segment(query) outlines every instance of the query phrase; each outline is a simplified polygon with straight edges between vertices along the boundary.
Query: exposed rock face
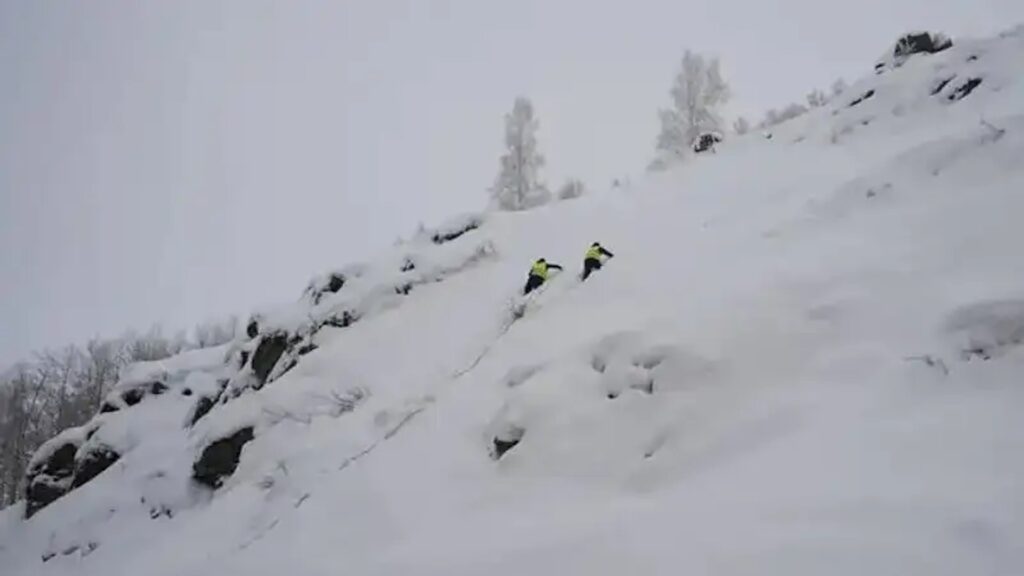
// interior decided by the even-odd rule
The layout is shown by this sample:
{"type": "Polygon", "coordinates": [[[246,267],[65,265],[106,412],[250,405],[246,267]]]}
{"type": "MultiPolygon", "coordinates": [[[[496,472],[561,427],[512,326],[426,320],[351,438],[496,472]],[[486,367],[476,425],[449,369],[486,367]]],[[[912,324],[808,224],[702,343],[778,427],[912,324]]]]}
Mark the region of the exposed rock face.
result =
{"type": "Polygon", "coordinates": [[[443,244],[454,240],[469,232],[478,228],[483,224],[482,220],[478,217],[467,217],[454,220],[447,225],[435,230],[431,236],[431,241],[436,244],[443,244]]]}
{"type": "Polygon", "coordinates": [[[307,287],[306,292],[309,297],[311,302],[315,305],[320,303],[325,295],[339,292],[343,288],[347,281],[347,277],[343,274],[339,272],[332,272],[327,275],[316,280],[307,287]]]}
{"type": "Polygon", "coordinates": [[[699,153],[710,151],[714,151],[714,145],[722,141],[722,139],[720,135],[713,133],[702,133],[697,139],[693,146],[694,152],[699,153]]]}
{"type": "Polygon", "coordinates": [[[875,66],[876,73],[881,73],[889,69],[900,67],[912,55],[922,53],[928,54],[940,52],[953,46],[952,40],[940,33],[922,32],[914,32],[906,34],[898,39],[891,51],[882,58],[875,66]]]}
{"type": "Polygon", "coordinates": [[[257,318],[254,317],[250,319],[247,325],[246,330],[247,335],[250,339],[255,338],[259,335],[259,324],[257,318]]]}
{"type": "Polygon", "coordinates": [[[525,433],[525,429],[517,426],[509,426],[507,429],[493,438],[492,457],[496,460],[501,458],[510,450],[519,444],[525,433]]]}
{"type": "Polygon", "coordinates": [[[202,418],[207,414],[208,414],[215,404],[215,399],[207,396],[203,396],[198,399],[189,420],[189,426],[192,427],[202,418]]]}
{"type": "Polygon", "coordinates": [[[120,454],[109,446],[101,445],[81,449],[81,443],[93,434],[91,429],[89,434],[76,434],[29,469],[26,476],[26,518],[30,517],[43,508],[72,490],[88,482],[103,472],[120,458],[120,454]]]}
{"type": "Polygon", "coordinates": [[[222,485],[224,479],[234,473],[237,468],[243,446],[253,439],[253,427],[250,426],[239,430],[230,436],[213,442],[204,449],[200,457],[193,465],[193,479],[203,485],[216,489],[222,485]]]}
{"type": "Polygon", "coordinates": [[[38,465],[30,468],[27,474],[26,493],[26,518],[28,518],[66,493],[74,475],[75,465],[75,455],[79,446],[73,442],[68,442],[52,452],[50,456],[38,465]]]}
{"type": "Polygon", "coordinates": [[[91,480],[97,476],[119,460],[120,454],[108,446],[100,446],[89,450],[83,455],[79,457],[75,465],[74,477],[71,484],[71,489],[77,488],[91,480]]]}
{"type": "Polygon", "coordinates": [[[918,53],[936,53],[952,47],[952,41],[941,34],[935,34],[926,32],[908,33],[899,39],[894,49],[893,57],[905,59],[911,55],[918,53]]]}
{"type": "Polygon", "coordinates": [[[277,333],[264,336],[254,352],[251,361],[251,366],[254,373],[262,386],[266,382],[274,367],[287,348],[289,343],[287,335],[283,333],[277,333]]]}

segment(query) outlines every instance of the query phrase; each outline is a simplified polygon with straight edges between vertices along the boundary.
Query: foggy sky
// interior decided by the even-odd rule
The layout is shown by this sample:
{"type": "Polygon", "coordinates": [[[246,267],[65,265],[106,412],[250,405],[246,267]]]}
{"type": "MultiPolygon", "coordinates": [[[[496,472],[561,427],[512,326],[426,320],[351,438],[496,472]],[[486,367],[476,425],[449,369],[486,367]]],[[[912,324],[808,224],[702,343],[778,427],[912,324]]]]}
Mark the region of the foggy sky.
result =
{"type": "Polygon", "coordinates": [[[907,29],[936,29],[957,36],[991,34],[1024,20],[1021,0],[744,0],[584,0],[318,1],[0,1],[0,367],[35,350],[162,323],[170,331],[263,304],[295,300],[311,274],[371,255],[422,222],[481,207],[497,168],[503,116],[519,93],[533,98],[541,121],[540,144],[550,163],[544,175],[553,188],[570,175],[602,188],[614,177],[640,174],[652,155],[657,107],[667,105],[670,82],[685,48],[719,55],[735,95],[730,110],[754,117],[843,77],[850,81],[869,71],[874,59],[907,29]]]}

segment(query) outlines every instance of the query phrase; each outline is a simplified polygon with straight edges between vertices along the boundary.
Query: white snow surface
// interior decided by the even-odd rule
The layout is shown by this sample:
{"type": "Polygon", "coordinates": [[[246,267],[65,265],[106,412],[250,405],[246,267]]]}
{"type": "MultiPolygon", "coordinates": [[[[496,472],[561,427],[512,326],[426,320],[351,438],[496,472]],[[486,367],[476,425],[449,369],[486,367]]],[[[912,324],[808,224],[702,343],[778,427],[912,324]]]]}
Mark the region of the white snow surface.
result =
{"type": "Polygon", "coordinates": [[[420,237],[365,265],[337,294],[284,307],[274,322],[291,327],[326,310],[358,309],[360,321],[316,333],[317,348],[274,382],[218,406],[191,429],[184,425],[194,399],[176,392],[190,381],[210,391],[227,350],[132,370],[128,382],[167,372],[177,384],[170,392],[102,417],[100,432],[125,452],[113,467],[24,521],[21,504],[0,512],[0,563],[3,575],[256,575],[788,574],[1024,574],[1024,210],[1024,28],[991,39],[961,42],[941,54],[912,57],[901,68],[866,77],[830,104],[775,128],[770,142],[755,136],[734,139],[676,169],[634,185],[522,213],[489,214],[481,227],[443,245],[420,237]],[[235,473],[215,493],[190,482],[191,466],[203,446],[249,424],[256,428],[235,473]],[[511,313],[531,261],[542,256],[566,266],[513,323],[511,313]],[[585,249],[596,239],[617,255],[582,285],[575,277],[585,249]],[[961,101],[947,96],[970,77],[983,82],[961,101]],[[494,437],[521,441],[496,461],[494,437]],[[351,410],[338,400],[355,390],[363,396],[351,410]],[[408,280],[416,284],[407,296],[391,290],[408,280]],[[874,96],[851,108],[848,104],[872,89],[874,96]],[[933,96],[937,81],[956,77],[933,96]],[[399,270],[410,257],[416,269],[399,270]]]}

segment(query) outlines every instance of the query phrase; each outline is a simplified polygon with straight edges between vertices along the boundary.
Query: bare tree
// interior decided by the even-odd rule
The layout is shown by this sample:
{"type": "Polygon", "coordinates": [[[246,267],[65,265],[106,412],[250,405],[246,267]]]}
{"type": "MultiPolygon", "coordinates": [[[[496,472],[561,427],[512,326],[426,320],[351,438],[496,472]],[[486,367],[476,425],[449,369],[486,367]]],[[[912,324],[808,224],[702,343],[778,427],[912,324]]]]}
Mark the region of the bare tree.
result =
{"type": "Polygon", "coordinates": [[[84,348],[69,346],[56,350],[48,350],[35,354],[32,361],[19,363],[0,376],[0,507],[15,503],[23,493],[26,468],[33,454],[42,443],[67,428],[81,425],[97,413],[107,392],[115,385],[121,368],[131,362],[163,359],[181,350],[183,338],[172,340],[163,337],[159,327],[155,327],[141,336],[131,332],[120,338],[106,340],[97,338],[90,340],[84,348]]]}
{"type": "Polygon", "coordinates": [[[95,338],[87,342],[86,349],[87,361],[83,376],[83,390],[89,410],[94,413],[99,410],[105,396],[116,381],[119,370],[127,361],[127,356],[122,353],[123,342],[116,340],[102,340],[95,338]]]}
{"type": "Polygon", "coordinates": [[[807,107],[796,103],[792,103],[781,110],[771,109],[767,111],[765,117],[758,125],[760,129],[769,128],[804,114],[808,111],[807,107]]]}
{"type": "Polygon", "coordinates": [[[182,344],[171,340],[163,336],[162,328],[158,325],[153,325],[147,333],[142,335],[130,332],[125,336],[126,350],[129,360],[133,362],[159,360],[180,352],[182,344]]]}
{"type": "Polygon", "coordinates": [[[4,497],[3,504],[8,505],[17,501],[23,488],[24,472],[34,450],[51,435],[52,430],[42,419],[44,412],[44,395],[47,383],[45,374],[28,364],[20,364],[13,369],[10,377],[3,385],[2,393],[6,397],[1,403],[5,409],[2,419],[2,437],[0,437],[0,462],[2,469],[4,497]]]}
{"type": "Polygon", "coordinates": [[[196,326],[194,330],[194,339],[195,345],[199,348],[206,348],[220,345],[232,341],[236,335],[238,324],[238,316],[232,316],[223,320],[207,322],[196,326]]]}

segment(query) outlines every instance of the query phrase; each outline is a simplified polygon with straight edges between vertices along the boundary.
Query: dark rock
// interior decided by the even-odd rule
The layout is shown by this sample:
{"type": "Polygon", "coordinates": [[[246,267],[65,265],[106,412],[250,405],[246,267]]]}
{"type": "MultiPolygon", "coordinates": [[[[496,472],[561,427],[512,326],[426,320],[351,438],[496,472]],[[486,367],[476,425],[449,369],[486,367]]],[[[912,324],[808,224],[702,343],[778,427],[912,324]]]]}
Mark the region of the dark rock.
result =
{"type": "Polygon", "coordinates": [[[503,457],[503,455],[516,446],[521,440],[521,438],[513,439],[504,439],[496,437],[493,440],[493,454],[495,459],[499,459],[503,457]]]}
{"type": "Polygon", "coordinates": [[[344,311],[340,316],[334,315],[325,320],[322,325],[324,325],[339,328],[343,328],[347,327],[356,321],[357,317],[348,311],[344,311]]]}
{"type": "Polygon", "coordinates": [[[69,442],[63,445],[51,454],[48,459],[28,470],[26,477],[26,486],[25,490],[26,506],[25,518],[28,518],[66,493],[69,480],[74,473],[75,465],[75,455],[78,449],[78,444],[69,442]]]}
{"type": "Polygon", "coordinates": [[[317,349],[319,347],[315,344],[311,343],[308,343],[297,349],[296,353],[301,356],[305,355],[317,349]]]}
{"type": "Polygon", "coordinates": [[[159,507],[152,507],[150,510],[150,519],[156,519],[162,516],[169,518],[173,518],[173,510],[164,505],[160,505],[159,507]]]}
{"type": "Polygon", "coordinates": [[[971,78],[956,88],[947,98],[950,101],[958,101],[966,97],[983,82],[980,78],[971,78]]]}
{"type": "Polygon", "coordinates": [[[248,362],[250,355],[250,351],[246,350],[241,350],[239,354],[239,369],[244,368],[248,362]]]}
{"type": "Polygon", "coordinates": [[[252,426],[240,429],[230,436],[216,441],[208,445],[203,451],[201,457],[193,464],[193,479],[197,482],[214,489],[222,485],[224,478],[229,477],[237,468],[243,446],[254,438],[252,426]]]}
{"type": "Polygon", "coordinates": [[[264,335],[253,354],[251,364],[252,369],[261,384],[265,384],[275,365],[288,347],[288,338],[286,333],[276,333],[269,335],[264,335]]]}
{"type": "Polygon", "coordinates": [[[940,80],[934,85],[931,91],[931,95],[936,95],[940,93],[956,76],[952,76],[940,80]]]}
{"type": "Polygon", "coordinates": [[[503,432],[496,435],[493,439],[492,457],[496,460],[501,458],[506,453],[520,443],[525,433],[525,429],[514,425],[509,427],[503,432]]]}
{"type": "Polygon", "coordinates": [[[216,403],[216,399],[208,396],[201,396],[196,403],[193,409],[189,424],[190,427],[194,426],[200,419],[210,412],[216,403]]]}
{"type": "Polygon", "coordinates": [[[406,272],[414,270],[416,268],[415,263],[411,258],[407,257],[403,262],[401,269],[400,267],[401,272],[406,272]]]}
{"type": "Polygon", "coordinates": [[[922,32],[907,34],[898,40],[893,51],[893,57],[899,61],[904,60],[913,54],[922,53],[934,53],[942,51],[952,46],[952,41],[941,35],[922,32]]]}
{"type": "Polygon", "coordinates": [[[250,339],[255,338],[259,335],[259,326],[258,322],[256,318],[251,318],[247,325],[246,332],[250,339]]]}
{"type": "Polygon", "coordinates": [[[118,407],[108,402],[104,402],[101,406],[100,413],[109,413],[118,411],[119,409],[118,407]]]}
{"type": "Polygon", "coordinates": [[[217,393],[212,396],[204,395],[199,397],[192,411],[192,415],[189,419],[189,426],[192,427],[202,418],[211,411],[216,404],[225,397],[224,391],[227,389],[228,380],[221,379],[218,383],[219,389],[217,393]]]}
{"type": "Polygon", "coordinates": [[[319,304],[325,295],[329,293],[337,293],[342,289],[347,280],[346,276],[340,273],[332,272],[325,279],[317,278],[307,287],[305,292],[308,296],[314,305],[319,304]]]}
{"type": "Polygon", "coordinates": [[[149,393],[153,395],[160,395],[167,391],[168,387],[164,383],[156,381],[149,384],[149,393]]]}
{"type": "Polygon", "coordinates": [[[134,388],[124,392],[122,395],[122,399],[126,405],[130,406],[134,406],[141,402],[144,395],[143,389],[134,388]]]}
{"type": "Polygon", "coordinates": [[[298,364],[298,360],[293,357],[289,357],[283,367],[279,372],[279,376],[282,376],[288,372],[292,369],[298,364]]]}
{"type": "Polygon", "coordinates": [[[722,138],[718,135],[713,133],[702,133],[697,139],[693,147],[694,152],[699,153],[707,151],[714,151],[714,144],[721,142],[722,138]]]}
{"type": "Polygon", "coordinates": [[[73,489],[78,487],[88,482],[104,471],[120,459],[120,454],[107,446],[101,446],[89,450],[88,452],[78,459],[76,463],[74,477],[71,487],[73,489]]]}
{"type": "Polygon", "coordinates": [[[870,89],[861,96],[850,103],[847,107],[854,107],[871,98],[875,95],[875,89],[870,89]]]}
{"type": "Polygon", "coordinates": [[[62,555],[68,556],[78,551],[79,550],[79,546],[77,544],[73,544],[66,548],[62,551],[62,555]]]}
{"type": "Polygon", "coordinates": [[[412,283],[407,283],[402,285],[394,287],[396,294],[403,295],[407,295],[411,292],[412,288],[412,283]]]}
{"type": "Polygon", "coordinates": [[[58,449],[42,464],[42,468],[38,472],[57,478],[63,478],[71,475],[74,471],[74,465],[75,455],[78,449],[77,445],[73,443],[66,443],[58,449]]]}
{"type": "Polygon", "coordinates": [[[452,241],[473,230],[477,229],[481,224],[481,222],[477,220],[470,220],[460,227],[443,231],[435,232],[431,239],[434,244],[441,244],[452,241]]]}
{"type": "Polygon", "coordinates": [[[35,479],[28,484],[26,491],[26,506],[25,519],[30,518],[37,512],[65,494],[66,490],[60,486],[36,479],[35,479]]]}
{"type": "Polygon", "coordinates": [[[182,395],[187,397],[192,396],[193,392],[189,387],[188,389],[187,387],[182,389],[182,395]]]}
{"type": "Polygon", "coordinates": [[[907,34],[898,39],[891,51],[879,62],[875,66],[876,73],[880,74],[889,69],[901,67],[912,55],[922,53],[927,54],[939,52],[952,47],[953,43],[948,37],[938,33],[916,32],[907,34]]]}
{"type": "Polygon", "coordinates": [[[346,280],[344,276],[339,274],[335,274],[331,273],[326,290],[331,293],[337,293],[344,285],[346,280]]]}

